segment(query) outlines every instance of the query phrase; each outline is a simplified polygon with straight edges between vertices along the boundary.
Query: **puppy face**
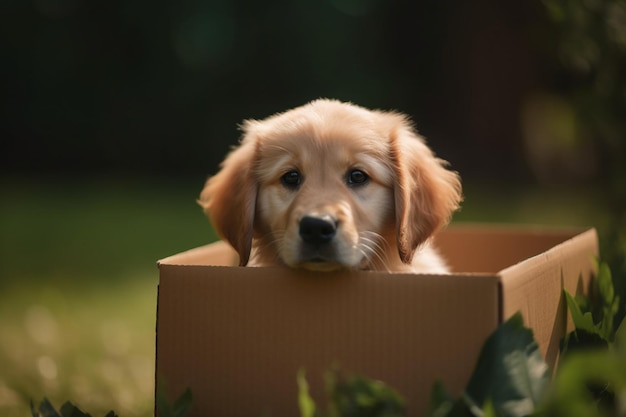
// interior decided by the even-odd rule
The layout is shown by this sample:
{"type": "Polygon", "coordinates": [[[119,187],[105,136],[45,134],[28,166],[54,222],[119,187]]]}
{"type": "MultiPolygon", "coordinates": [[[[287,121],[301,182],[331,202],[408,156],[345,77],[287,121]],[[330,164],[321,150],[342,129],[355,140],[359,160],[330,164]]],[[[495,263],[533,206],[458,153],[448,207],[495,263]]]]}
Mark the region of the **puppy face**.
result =
{"type": "Polygon", "coordinates": [[[392,113],[370,111],[354,105],[328,100],[320,100],[261,121],[246,121],[243,127],[244,133],[242,144],[226,158],[219,173],[208,181],[199,199],[218,232],[238,250],[242,264],[267,265],[284,265],[315,270],[331,270],[341,268],[364,269],[396,269],[393,265],[410,263],[414,250],[445,223],[460,200],[460,185],[456,174],[444,169],[441,163],[414,133],[403,116],[392,113]]]}
{"type": "MultiPolygon", "coordinates": [[[[360,268],[366,265],[382,243],[381,233],[394,227],[393,174],[385,157],[386,144],[379,140],[375,132],[361,126],[359,131],[335,127],[326,131],[314,128],[304,120],[297,123],[290,129],[268,135],[259,145],[256,172],[258,184],[256,233],[260,248],[268,247],[288,266],[319,270],[328,270],[340,267],[360,268]]],[[[367,126],[367,120],[363,120],[363,125],[367,126]]]]}

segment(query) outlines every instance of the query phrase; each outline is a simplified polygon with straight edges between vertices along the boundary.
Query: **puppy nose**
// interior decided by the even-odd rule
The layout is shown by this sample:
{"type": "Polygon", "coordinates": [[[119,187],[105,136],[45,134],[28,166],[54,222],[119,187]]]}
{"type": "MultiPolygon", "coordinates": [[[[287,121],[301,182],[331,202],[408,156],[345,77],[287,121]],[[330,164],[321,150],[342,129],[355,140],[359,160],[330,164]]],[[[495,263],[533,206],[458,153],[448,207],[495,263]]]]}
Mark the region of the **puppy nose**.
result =
{"type": "Polygon", "coordinates": [[[326,215],[321,217],[309,216],[305,216],[300,220],[299,233],[304,242],[312,244],[321,244],[328,243],[335,236],[337,228],[337,221],[330,216],[326,215]]]}

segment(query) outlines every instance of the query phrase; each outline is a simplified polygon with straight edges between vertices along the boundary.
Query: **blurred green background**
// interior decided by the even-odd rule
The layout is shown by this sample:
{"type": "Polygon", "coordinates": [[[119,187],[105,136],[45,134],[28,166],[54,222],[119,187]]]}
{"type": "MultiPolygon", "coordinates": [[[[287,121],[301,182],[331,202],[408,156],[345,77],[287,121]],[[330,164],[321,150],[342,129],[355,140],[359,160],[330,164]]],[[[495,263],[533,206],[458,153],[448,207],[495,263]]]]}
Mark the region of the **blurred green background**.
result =
{"type": "Polygon", "coordinates": [[[1,94],[0,136],[0,415],[27,416],[29,401],[48,396],[57,407],[68,398],[96,416],[112,408],[123,416],[150,416],[153,407],[155,302],[158,279],[157,259],[216,239],[195,201],[206,177],[215,171],[226,152],[238,139],[237,125],[245,118],[262,118],[320,97],[332,97],[374,108],[395,109],[410,115],[433,149],[462,174],[466,202],[454,221],[594,226],[600,230],[603,254],[619,277],[618,289],[623,295],[626,196],[626,2],[622,0],[534,0],[525,2],[392,0],[146,1],[11,0],[0,3],[1,94]]]}

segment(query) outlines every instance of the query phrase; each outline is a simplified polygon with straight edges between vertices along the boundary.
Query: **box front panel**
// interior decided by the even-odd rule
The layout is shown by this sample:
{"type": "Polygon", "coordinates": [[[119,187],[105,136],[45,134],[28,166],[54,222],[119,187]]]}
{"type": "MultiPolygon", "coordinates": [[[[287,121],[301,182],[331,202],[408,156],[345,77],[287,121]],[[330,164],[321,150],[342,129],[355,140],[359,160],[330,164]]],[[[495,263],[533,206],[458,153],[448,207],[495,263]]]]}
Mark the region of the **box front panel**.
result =
{"type": "Polygon", "coordinates": [[[409,415],[421,415],[425,411],[432,383],[437,379],[443,380],[451,392],[458,392],[466,383],[483,341],[497,324],[498,291],[495,277],[440,277],[363,273],[351,275],[297,273],[283,269],[197,267],[162,267],[159,293],[157,353],[157,379],[166,383],[172,397],[189,387],[194,395],[193,416],[250,416],[266,414],[277,417],[298,415],[296,376],[299,369],[304,368],[314,396],[320,406],[325,406],[323,383],[324,373],[336,364],[346,371],[385,381],[398,390],[409,402],[409,415]]]}

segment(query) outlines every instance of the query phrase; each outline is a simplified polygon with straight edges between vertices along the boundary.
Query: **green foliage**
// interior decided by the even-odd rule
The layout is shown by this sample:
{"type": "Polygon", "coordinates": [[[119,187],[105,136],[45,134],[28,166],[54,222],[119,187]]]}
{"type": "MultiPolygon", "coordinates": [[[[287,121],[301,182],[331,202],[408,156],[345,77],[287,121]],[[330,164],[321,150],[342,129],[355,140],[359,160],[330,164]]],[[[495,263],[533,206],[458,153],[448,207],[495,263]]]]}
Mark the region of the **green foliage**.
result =
{"type": "Polygon", "coordinates": [[[487,415],[504,416],[525,416],[533,412],[542,399],[549,381],[549,369],[540,353],[536,342],[530,329],[524,327],[521,314],[517,313],[500,326],[496,330],[486,341],[479,356],[478,362],[465,391],[457,401],[449,397],[440,383],[435,384],[432,391],[429,417],[456,416],[483,416],[487,415]]]}
{"type": "Polygon", "coordinates": [[[615,319],[619,311],[620,303],[620,298],[615,291],[611,271],[607,263],[599,263],[597,267],[598,273],[591,290],[592,299],[580,296],[575,297],[564,290],[565,297],[576,329],[565,337],[562,349],[563,354],[568,354],[571,350],[598,347],[606,348],[614,342],[616,332],[615,319]]]}
{"type": "Polygon", "coordinates": [[[626,402],[626,320],[615,330],[614,321],[619,309],[619,297],[615,293],[610,268],[601,262],[592,290],[593,298],[575,297],[564,291],[576,329],[564,339],[561,362],[553,379],[549,380],[549,372],[540,354],[529,330],[524,328],[518,314],[498,328],[486,342],[479,358],[477,366],[465,392],[458,401],[451,399],[439,383],[433,387],[429,416],[435,417],[450,416],[564,416],[612,416],[623,415],[626,402]]]}
{"type": "Polygon", "coordinates": [[[315,417],[316,413],[316,406],[314,401],[309,393],[309,387],[306,379],[305,372],[302,368],[298,374],[297,380],[298,386],[298,401],[301,417],[315,417]]]}
{"type": "MultiPolygon", "coordinates": [[[[623,114],[626,110],[626,97],[623,93],[626,83],[626,73],[622,70],[626,61],[626,26],[623,21],[626,5],[623,0],[607,0],[591,2],[583,0],[541,0],[555,29],[555,44],[554,56],[558,58],[561,71],[557,74],[561,81],[565,78],[568,82],[559,82],[562,92],[574,106],[577,118],[583,125],[586,136],[594,139],[594,145],[602,154],[600,159],[608,173],[615,202],[624,202],[626,190],[623,184],[626,172],[622,163],[626,150],[624,143],[621,139],[626,131],[623,114]]],[[[619,221],[623,221],[624,216],[616,212],[619,221]]]]}
{"type": "MultiPolygon", "coordinates": [[[[49,401],[48,399],[44,398],[37,409],[35,409],[34,405],[31,401],[31,412],[33,417],[91,417],[91,415],[84,412],[70,402],[66,402],[61,406],[60,411],[57,412],[54,407],[49,401]]],[[[105,415],[105,417],[118,417],[112,410],[105,415]]]]}
{"type": "Polygon", "coordinates": [[[330,396],[330,417],[399,417],[405,415],[405,407],[403,398],[393,389],[381,381],[369,380],[359,376],[353,376],[346,378],[337,371],[332,371],[327,376],[327,384],[330,396]]]}
{"type": "Polygon", "coordinates": [[[158,390],[156,398],[159,417],[186,417],[189,413],[192,407],[192,394],[190,389],[188,388],[175,400],[173,404],[168,401],[165,392],[164,387],[160,386],[158,390]]]}
{"type": "Polygon", "coordinates": [[[542,415],[557,416],[586,416],[590,415],[603,416],[623,415],[626,402],[626,319],[616,328],[614,323],[619,311],[619,297],[615,293],[611,272],[607,264],[601,263],[598,267],[598,274],[591,292],[595,297],[591,299],[580,297],[574,297],[565,291],[567,301],[576,329],[564,339],[561,362],[550,390],[548,398],[542,408],[542,415]]]}
{"type": "Polygon", "coordinates": [[[301,370],[298,375],[299,397],[298,399],[301,417],[402,417],[406,415],[404,401],[402,397],[393,389],[381,381],[372,380],[359,376],[344,377],[337,369],[327,373],[326,384],[329,397],[328,411],[324,413],[319,410],[309,394],[308,387],[304,372],[301,370]]]}
{"type": "Polygon", "coordinates": [[[595,416],[611,416],[624,415],[624,402],[626,398],[626,350],[622,344],[618,349],[616,345],[609,349],[596,349],[575,352],[563,359],[551,387],[548,398],[537,415],[558,417],[595,416]]]}
{"type": "Polygon", "coordinates": [[[483,407],[490,400],[497,415],[508,416],[518,416],[527,415],[539,403],[548,383],[549,369],[540,352],[531,330],[524,327],[522,316],[518,313],[498,328],[487,340],[480,354],[477,366],[470,380],[466,391],[468,396],[483,407]]]}
{"type": "MultiPolygon", "coordinates": [[[[172,404],[168,401],[164,393],[164,389],[160,387],[157,393],[157,405],[159,417],[187,417],[191,409],[192,403],[192,395],[190,389],[186,389],[172,404]]],[[[58,412],[46,397],[44,398],[36,409],[31,400],[31,413],[33,417],[93,417],[89,414],[84,412],[72,403],[68,401],[63,404],[58,412]]],[[[109,411],[104,417],[119,417],[115,412],[109,411]]]]}

